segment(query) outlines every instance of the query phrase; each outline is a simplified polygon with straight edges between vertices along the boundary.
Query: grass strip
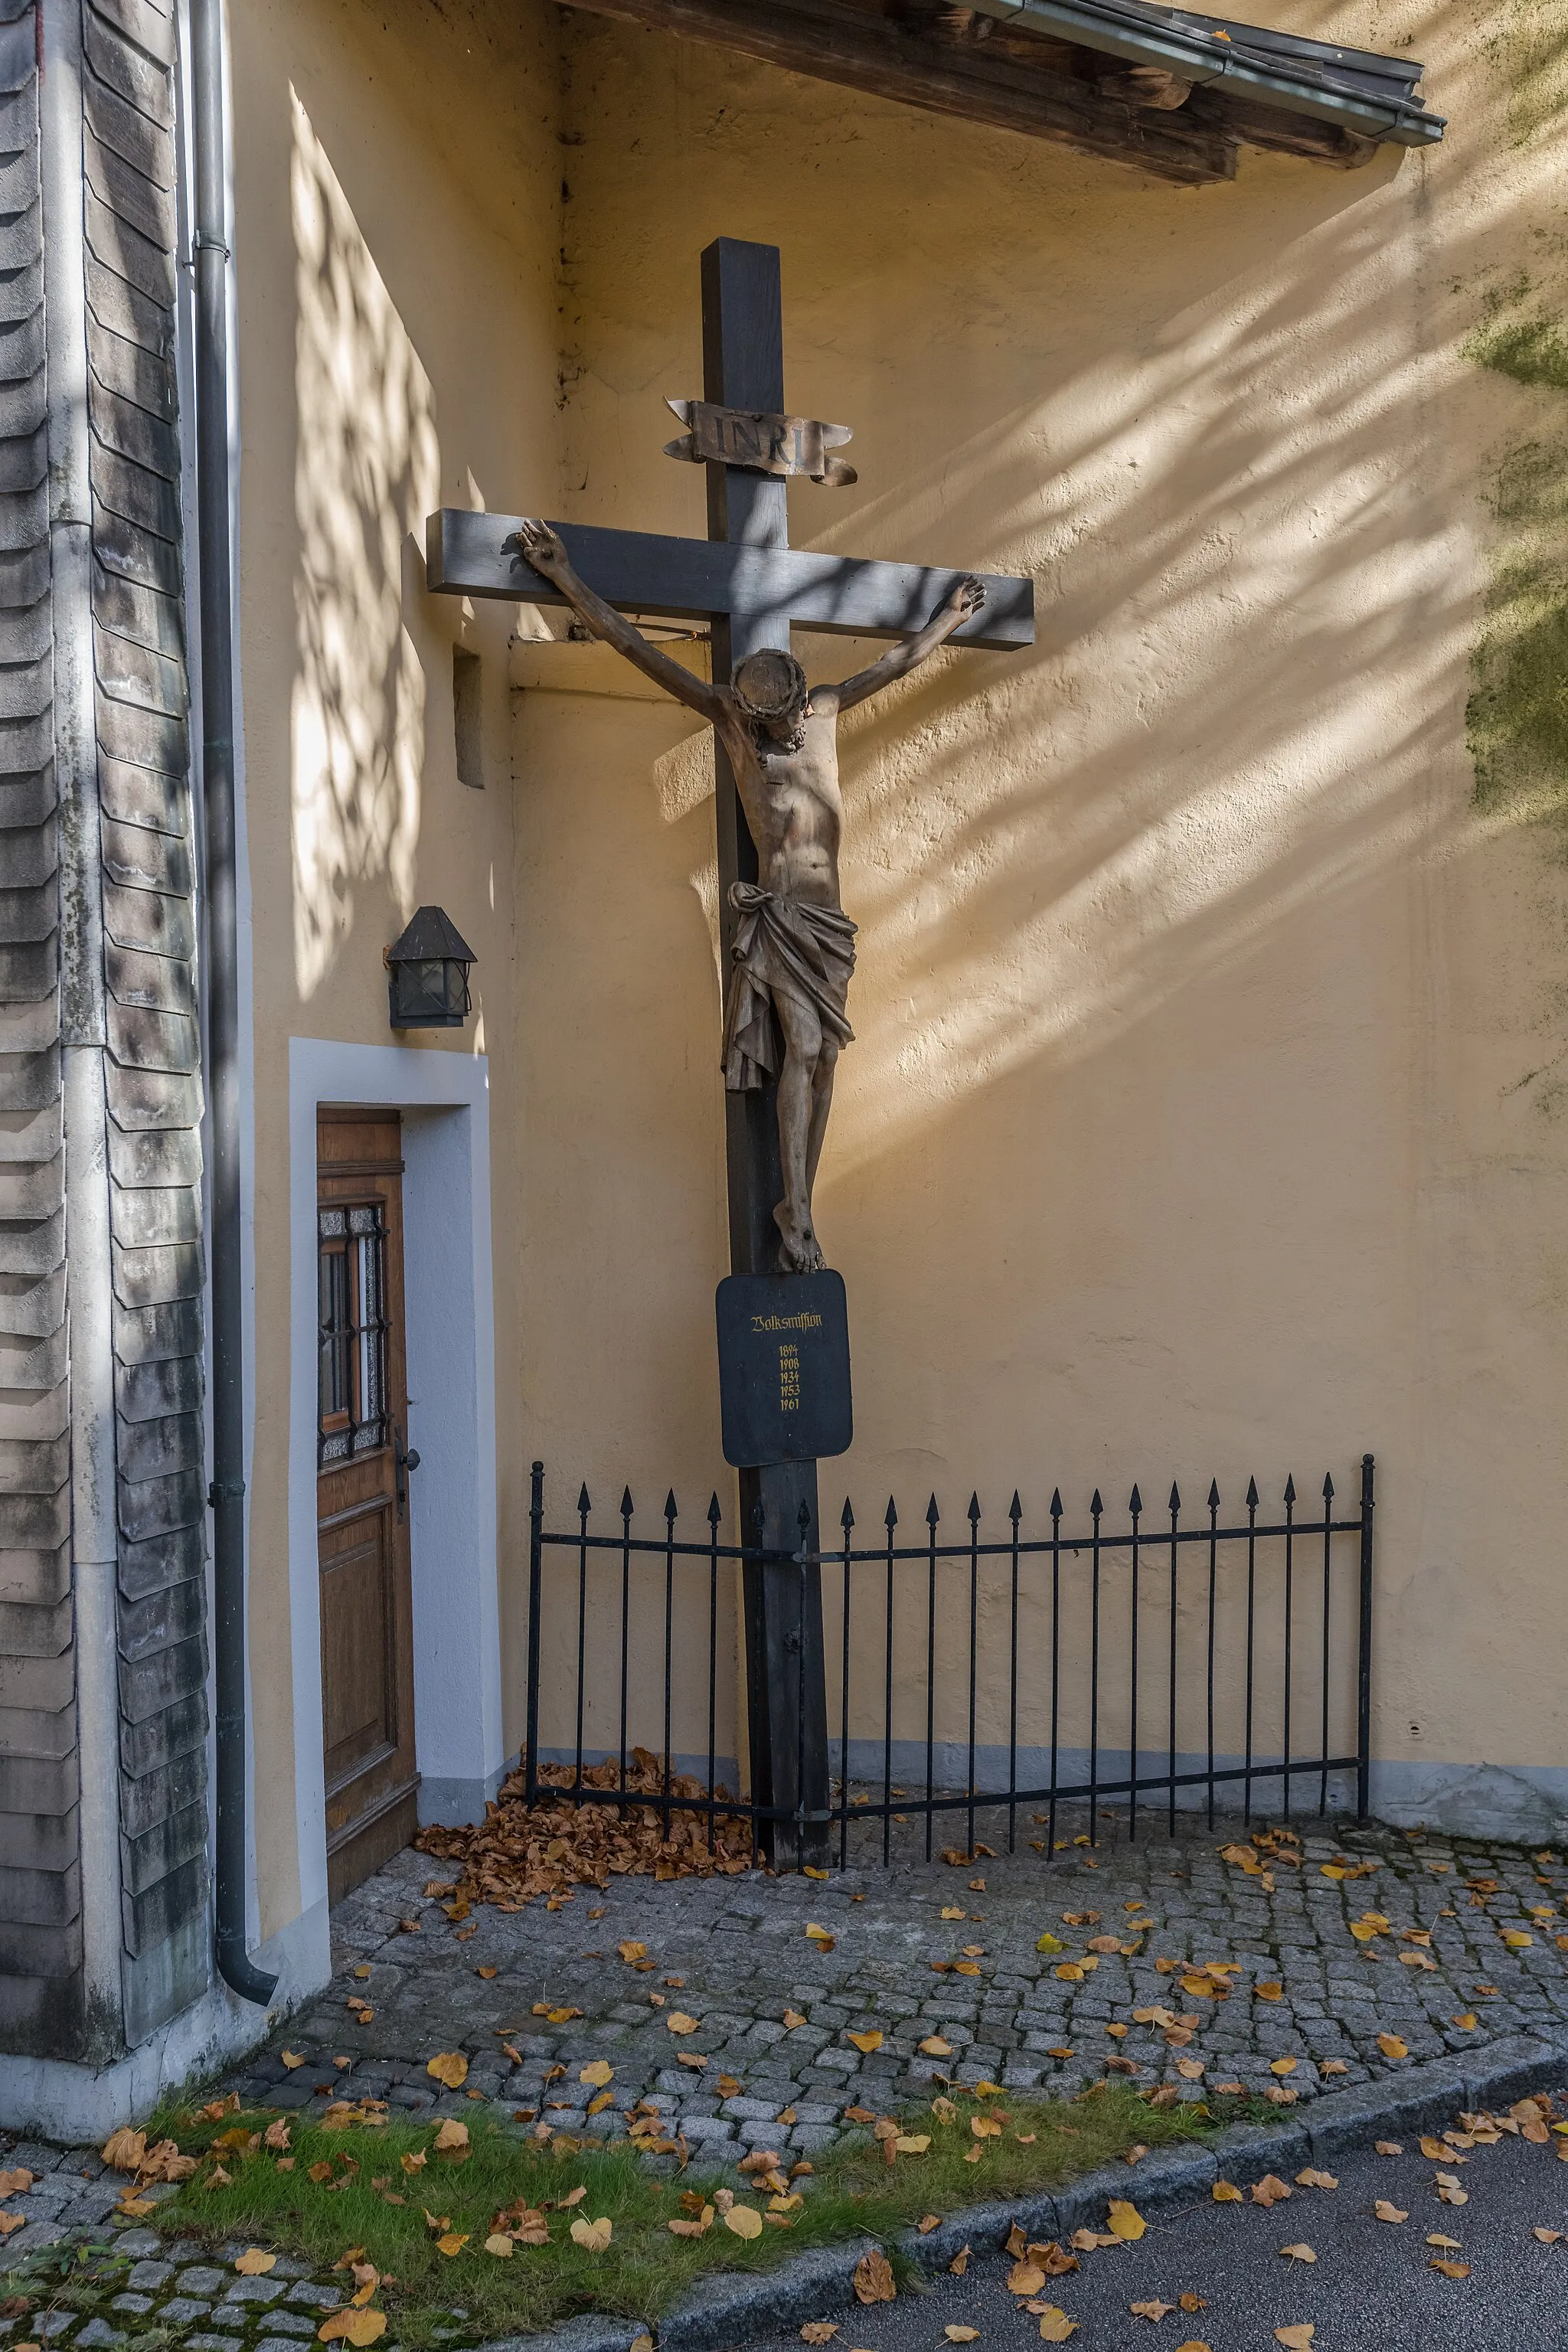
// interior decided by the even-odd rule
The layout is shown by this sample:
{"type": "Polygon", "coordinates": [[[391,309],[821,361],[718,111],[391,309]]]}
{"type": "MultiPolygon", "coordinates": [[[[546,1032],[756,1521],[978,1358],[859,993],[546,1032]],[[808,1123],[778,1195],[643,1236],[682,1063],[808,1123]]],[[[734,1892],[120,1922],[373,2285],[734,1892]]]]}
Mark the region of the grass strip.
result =
{"type": "MultiPolygon", "coordinates": [[[[278,2110],[165,2110],[148,2126],[148,2144],[166,2136],[200,2161],[196,2173],[143,2218],[162,2234],[216,2245],[237,2240],[331,2271],[354,2251],[381,2275],[367,2307],[385,2314],[392,2335],[411,2352],[437,2342],[531,2333],[587,2309],[654,2321],[704,2275],[767,2271],[801,2251],[868,2234],[887,2242],[923,2216],[1059,2186],[1142,2145],[1148,2149],[1194,2137],[1249,2112],[1251,2102],[1159,2110],[1110,2080],[1069,2103],[1021,2096],[976,2098],[959,2092],[898,2116],[906,2137],[930,2137],[925,2151],[899,2153],[891,2165],[868,2129],[848,2134],[789,2188],[801,2200],[772,2212],[766,2189],[735,2189],[735,2199],[762,2217],[759,2236],[736,2236],[717,2212],[701,2237],[673,2235],[668,2224],[696,2218],[736,2176],[692,2164],[670,2177],[658,2172],[626,2141],[537,2140],[477,2109],[467,2150],[446,2154],[437,2147],[441,2121],[378,2120],[374,2107],[358,2108],[334,2126],[299,2114],[287,2115],[288,2147],[263,2144],[278,2110]],[[518,2229],[521,2212],[542,2216],[547,2242],[487,2253],[486,2238],[518,2229]],[[573,2241],[571,2225],[609,2220],[610,2242],[598,2252],[573,2241]],[[977,2137],[976,2121],[1002,2127],[977,2137]]],[[[1129,2170],[1127,2195],[1136,2201],[1136,2167],[1129,2170]]]]}

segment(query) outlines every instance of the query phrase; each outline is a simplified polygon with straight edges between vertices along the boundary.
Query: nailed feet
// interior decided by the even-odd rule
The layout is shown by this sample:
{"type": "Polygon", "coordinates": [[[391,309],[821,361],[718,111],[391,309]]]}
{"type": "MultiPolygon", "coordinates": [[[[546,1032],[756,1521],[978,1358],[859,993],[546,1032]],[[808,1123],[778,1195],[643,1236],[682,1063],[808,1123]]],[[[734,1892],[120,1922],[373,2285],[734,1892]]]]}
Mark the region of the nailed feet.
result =
{"type": "Polygon", "coordinates": [[[810,1222],[795,1215],[786,1201],[774,1207],[773,1217],[781,1234],[780,1271],[788,1274],[812,1273],[824,1270],[825,1261],[810,1222]]]}

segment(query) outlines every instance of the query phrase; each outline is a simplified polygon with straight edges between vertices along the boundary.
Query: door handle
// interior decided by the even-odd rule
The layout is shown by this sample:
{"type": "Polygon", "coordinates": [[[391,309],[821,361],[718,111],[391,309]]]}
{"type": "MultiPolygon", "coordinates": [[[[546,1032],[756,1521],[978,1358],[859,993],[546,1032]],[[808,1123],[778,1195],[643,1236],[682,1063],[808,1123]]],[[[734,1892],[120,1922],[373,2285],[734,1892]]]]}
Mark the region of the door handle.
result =
{"type": "Polygon", "coordinates": [[[393,1423],[396,1516],[399,1525],[405,1520],[407,1497],[407,1474],[418,1468],[421,1457],[417,1450],[405,1448],[401,1431],[393,1423]]]}

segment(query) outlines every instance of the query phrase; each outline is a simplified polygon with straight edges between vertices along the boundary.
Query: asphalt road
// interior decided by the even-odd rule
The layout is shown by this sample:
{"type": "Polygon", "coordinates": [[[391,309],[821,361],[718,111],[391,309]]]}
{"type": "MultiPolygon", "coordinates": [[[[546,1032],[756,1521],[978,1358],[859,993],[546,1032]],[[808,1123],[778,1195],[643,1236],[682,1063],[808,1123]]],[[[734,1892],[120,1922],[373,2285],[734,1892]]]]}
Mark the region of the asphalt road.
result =
{"type": "MultiPolygon", "coordinates": [[[[1081,2254],[1079,2271],[1048,2283],[1045,2294],[1079,2323],[1074,2352],[1173,2352],[1193,2341],[1217,2352],[1275,2352],[1277,2327],[1313,2322],[1310,2352],[1568,2352],[1568,2160],[1510,2136],[1452,2167],[1469,2200],[1461,2209],[1438,2200],[1435,2163],[1405,2135],[1399,2158],[1362,2152],[1338,2160],[1336,2190],[1294,2186],[1289,2200],[1268,2207],[1214,2202],[1149,2221],[1145,2237],[1131,2246],[1081,2254]],[[1177,2306],[1155,2324],[1131,2315],[1130,2304],[1155,2299],[1177,2306]],[[1436,2255],[1471,2265],[1468,2278],[1451,2281],[1428,2267],[1436,2255]],[[1409,2213],[1403,2225],[1380,2223],[1372,2210],[1379,2198],[1409,2213]],[[1282,2257],[1281,2246],[1309,2244],[1318,2257],[1312,2265],[1282,2257]],[[1563,2242],[1545,2246],[1531,2234],[1536,2226],[1564,2231],[1563,2242]],[[1459,2241],[1458,2253],[1428,2246],[1428,2231],[1459,2241]],[[1177,2300],[1184,2291],[1203,2296],[1205,2308],[1186,2314],[1177,2300]]],[[[926,2294],[901,2294],[893,2305],[824,2314],[840,2322],[829,2352],[949,2352],[948,2324],[977,2328],[976,2352],[1038,2343],[1037,2324],[1006,2290],[1007,2259],[977,2251],[963,2279],[941,2274],[926,2294]]],[[[769,2339],[765,2352],[800,2352],[798,2334],[769,2339]]],[[[1127,2191],[1136,2202],[1135,2168],[1127,2191]]]]}

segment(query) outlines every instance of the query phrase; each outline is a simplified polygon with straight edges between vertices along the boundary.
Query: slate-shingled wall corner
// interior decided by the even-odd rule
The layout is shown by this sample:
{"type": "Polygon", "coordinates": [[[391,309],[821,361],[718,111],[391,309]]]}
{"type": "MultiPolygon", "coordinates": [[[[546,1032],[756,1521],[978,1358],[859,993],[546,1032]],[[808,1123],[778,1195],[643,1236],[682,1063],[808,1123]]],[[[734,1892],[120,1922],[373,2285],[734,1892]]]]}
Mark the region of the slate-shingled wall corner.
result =
{"type": "Polygon", "coordinates": [[[0,0],[0,2051],[103,2063],[200,1997],[211,1979],[206,1862],[205,1566],[201,1399],[200,1094],[194,843],[185,670],[174,352],[176,219],[173,16],[146,0],[55,0],[42,28],[33,1],[0,0]],[[41,110],[36,60],[57,38],[67,55],[41,110]]]}
{"type": "Polygon", "coordinates": [[[174,353],[176,217],[173,15],[150,0],[83,0],[84,226],[92,509],[93,658],[100,806],[118,1521],[121,1875],[127,2033],[132,2043],[199,1995],[209,1979],[206,1768],[205,1497],[202,1401],[201,1096],[193,832],[174,353]]]}
{"type": "Polygon", "coordinates": [[[70,1464],[60,1024],[59,824],[52,731],[53,658],[38,86],[35,8],[0,0],[0,2048],[74,2055],[84,2037],[78,1740],[70,1566],[70,1464]]]}

